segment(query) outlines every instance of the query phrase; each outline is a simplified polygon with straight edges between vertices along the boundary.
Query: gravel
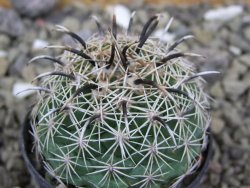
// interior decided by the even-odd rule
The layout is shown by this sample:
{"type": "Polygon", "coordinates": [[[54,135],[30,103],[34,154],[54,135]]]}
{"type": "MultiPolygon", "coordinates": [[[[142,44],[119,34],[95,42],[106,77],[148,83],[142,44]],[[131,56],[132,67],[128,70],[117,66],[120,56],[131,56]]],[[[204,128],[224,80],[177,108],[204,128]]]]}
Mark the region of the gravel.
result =
{"type": "MultiPolygon", "coordinates": [[[[179,46],[187,51],[201,54],[206,58],[196,59],[191,59],[200,71],[213,70],[220,71],[221,75],[206,78],[207,82],[206,89],[214,99],[211,107],[212,115],[212,122],[211,129],[214,139],[214,154],[207,173],[200,188],[232,188],[237,187],[250,188],[250,146],[250,54],[250,30],[249,17],[250,9],[249,5],[242,5],[242,13],[225,21],[211,20],[204,19],[204,14],[210,10],[215,10],[207,4],[202,4],[191,7],[162,6],[144,7],[139,3],[130,5],[131,13],[135,6],[138,11],[135,17],[135,23],[133,30],[138,32],[147,18],[154,13],[164,12],[169,18],[172,16],[176,17],[168,32],[174,33],[177,38],[191,33],[197,37],[179,46]]],[[[90,18],[93,14],[98,16],[104,23],[109,23],[104,27],[110,27],[110,16],[100,7],[80,7],[73,6],[51,12],[49,16],[31,20],[20,16],[12,10],[7,10],[0,8],[0,130],[0,187],[6,188],[11,187],[19,187],[26,188],[34,186],[24,164],[19,151],[18,138],[20,126],[33,102],[32,96],[21,99],[12,94],[13,86],[17,83],[30,83],[35,75],[50,69],[50,65],[44,62],[40,62],[30,66],[26,66],[27,61],[36,55],[43,54],[56,55],[61,51],[53,50],[47,50],[41,51],[40,46],[45,43],[52,44],[72,43],[67,36],[50,30],[55,24],[61,24],[73,30],[85,38],[96,30],[95,24],[90,18]],[[39,48],[34,50],[33,41],[39,41],[39,48]]]]}

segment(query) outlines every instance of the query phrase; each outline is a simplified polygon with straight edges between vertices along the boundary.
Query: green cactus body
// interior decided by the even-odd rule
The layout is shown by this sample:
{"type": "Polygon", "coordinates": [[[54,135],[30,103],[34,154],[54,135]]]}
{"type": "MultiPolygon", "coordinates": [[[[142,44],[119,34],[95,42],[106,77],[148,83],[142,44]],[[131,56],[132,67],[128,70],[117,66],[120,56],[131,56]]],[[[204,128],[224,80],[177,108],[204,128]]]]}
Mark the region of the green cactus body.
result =
{"type": "Polygon", "coordinates": [[[198,165],[201,152],[206,144],[206,132],[210,119],[207,111],[208,105],[207,95],[203,91],[201,73],[195,73],[193,68],[182,56],[191,56],[196,54],[183,53],[174,48],[188,37],[182,39],[167,47],[157,39],[148,38],[158,23],[159,16],[153,16],[145,25],[139,39],[126,35],[117,35],[116,30],[115,16],[113,20],[112,31],[107,32],[103,35],[95,35],[85,42],[76,35],[61,26],[59,29],[75,38],[79,43],[79,47],[75,49],[68,47],[61,47],[64,51],[60,60],[45,56],[41,56],[32,60],[44,58],[55,62],[55,71],[38,76],[41,80],[41,86],[37,103],[32,112],[32,127],[37,150],[44,160],[45,167],[51,175],[64,184],[79,187],[100,187],[107,188],[148,187],[155,188],[169,186],[174,186],[198,165]]]}

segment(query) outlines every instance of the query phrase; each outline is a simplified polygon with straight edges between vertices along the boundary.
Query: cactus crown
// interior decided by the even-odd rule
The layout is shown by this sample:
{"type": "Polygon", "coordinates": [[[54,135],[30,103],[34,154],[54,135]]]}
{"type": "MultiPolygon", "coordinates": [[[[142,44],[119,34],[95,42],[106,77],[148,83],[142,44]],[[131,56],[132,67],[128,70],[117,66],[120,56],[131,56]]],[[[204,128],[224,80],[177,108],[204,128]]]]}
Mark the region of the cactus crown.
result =
{"type": "Polygon", "coordinates": [[[210,73],[195,73],[194,69],[183,57],[197,54],[179,52],[176,47],[191,36],[184,37],[170,45],[163,44],[159,39],[149,38],[159,22],[159,15],[155,15],[145,24],[138,39],[130,35],[133,17],[131,17],[127,34],[117,34],[116,18],[113,16],[112,28],[105,32],[97,19],[99,34],[94,35],[86,42],[76,34],[59,25],[58,30],[69,35],[77,41],[79,45],[75,48],[64,46],[49,46],[60,48],[64,51],[60,58],[55,58],[48,56],[40,56],[33,58],[31,62],[43,59],[49,60],[55,64],[55,70],[38,76],[36,79],[40,79],[40,87],[33,88],[39,90],[38,101],[32,112],[32,129],[37,151],[42,157],[47,171],[60,182],[78,187],[103,187],[107,188],[148,187],[174,186],[196,167],[199,162],[199,156],[206,143],[206,131],[208,127],[210,118],[207,110],[208,106],[208,96],[203,92],[202,85],[203,79],[199,76],[210,73]]]}

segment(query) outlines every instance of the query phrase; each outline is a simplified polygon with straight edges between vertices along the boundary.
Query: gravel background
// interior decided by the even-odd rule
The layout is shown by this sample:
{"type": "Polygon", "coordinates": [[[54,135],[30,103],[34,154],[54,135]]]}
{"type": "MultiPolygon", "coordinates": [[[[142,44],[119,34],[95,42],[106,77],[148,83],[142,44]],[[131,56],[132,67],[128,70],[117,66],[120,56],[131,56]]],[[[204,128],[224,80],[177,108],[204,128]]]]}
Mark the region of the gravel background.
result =
{"type": "MultiPolygon", "coordinates": [[[[213,7],[205,4],[196,5],[191,7],[169,7],[159,6],[144,7],[137,1],[129,6],[130,10],[137,10],[134,30],[138,32],[151,14],[162,12],[168,20],[172,15],[175,19],[170,29],[170,33],[175,33],[173,37],[178,38],[191,33],[197,37],[180,45],[183,50],[202,54],[206,58],[192,59],[200,70],[215,70],[221,72],[220,76],[207,77],[207,90],[215,100],[212,104],[212,114],[213,118],[211,127],[214,137],[214,155],[207,174],[203,181],[201,188],[250,188],[250,96],[250,6],[242,4],[243,13],[225,21],[208,21],[204,19],[204,13],[213,7]]],[[[14,11],[0,8],[0,127],[0,188],[21,187],[35,187],[27,172],[19,152],[18,139],[20,125],[32,103],[32,97],[19,98],[13,94],[13,87],[20,83],[30,83],[35,76],[50,69],[49,64],[43,63],[28,66],[24,65],[35,55],[44,54],[55,55],[60,52],[53,50],[42,50],[43,45],[52,44],[73,43],[70,38],[52,30],[55,24],[63,25],[78,33],[84,38],[89,37],[96,27],[90,17],[93,13],[110,25],[110,16],[99,7],[87,7],[78,5],[64,8],[63,10],[56,10],[44,17],[33,19],[26,17],[21,17],[14,11]]]]}

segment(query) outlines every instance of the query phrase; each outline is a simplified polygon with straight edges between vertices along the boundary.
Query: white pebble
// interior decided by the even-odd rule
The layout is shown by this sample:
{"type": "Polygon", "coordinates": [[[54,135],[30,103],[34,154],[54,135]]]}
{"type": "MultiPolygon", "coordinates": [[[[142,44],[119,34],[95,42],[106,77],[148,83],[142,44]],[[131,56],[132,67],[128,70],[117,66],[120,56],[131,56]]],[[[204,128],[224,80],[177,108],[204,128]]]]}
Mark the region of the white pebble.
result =
{"type": "Polygon", "coordinates": [[[231,46],[233,45],[229,46],[229,51],[235,55],[241,55],[242,52],[241,49],[235,46],[231,46]]]}
{"type": "Polygon", "coordinates": [[[131,14],[130,10],[125,6],[123,5],[121,5],[117,4],[119,5],[108,6],[106,10],[107,10],[108,14],[109,13],[112,17],[114,13],[116,16],[116,21],[118,25],[126,29],[128,28],[130,18],[131,14]]]}
{"type": "Polygon", "coordinates": [[[204,14],[204,19],[210,21],[218,20],[219,21],[227,21],[239,15],[243,12],[243,7],[239,5],[230,5],[232,6],[218,8],[216,9],[212,9],[208,11],[204,14]]]}
{"type": "Polygon", "coordinates": [[[7,52],[5,51],[0,50],[0,58],[3,58],[7,56],[7,52]]]}
{"type": "Polygon", "coordinates": [[[166,32],[165,33],[164,29],[159,29],[158,31],[157,29],[153,35],[153,37],[155,37],[161,39],[161,41],[169,43],[169,42],[173,42],[176,36],[172,33],[166,32]]]}
{"type": "Polygon", "coordinates": [[[24,83],[18,82],[20,83],[15,83],[13,87],[12,92],[13,96],[20,99],[24,98],[36,92],[35,90],[31,90],[25,91],[26,90],[34,87],[34,85],[28,83],[24,83]],[[22,92],[23,91],[25,92],[22,92]]]}
{"type": "Polygon", "coordinates": [[[40,50],[46,47],[47,45],[48,47],[48,42],[40,39],[35,39],[33,43],[32,48],[34,50],[40,50]]]}

